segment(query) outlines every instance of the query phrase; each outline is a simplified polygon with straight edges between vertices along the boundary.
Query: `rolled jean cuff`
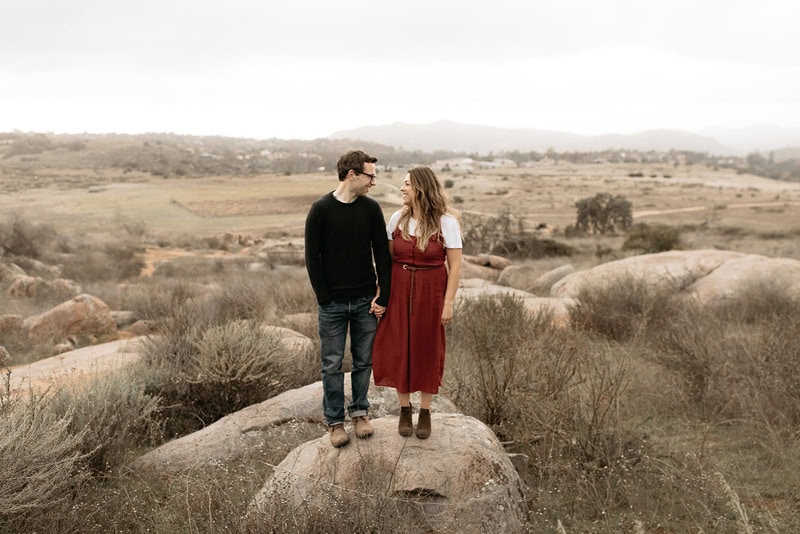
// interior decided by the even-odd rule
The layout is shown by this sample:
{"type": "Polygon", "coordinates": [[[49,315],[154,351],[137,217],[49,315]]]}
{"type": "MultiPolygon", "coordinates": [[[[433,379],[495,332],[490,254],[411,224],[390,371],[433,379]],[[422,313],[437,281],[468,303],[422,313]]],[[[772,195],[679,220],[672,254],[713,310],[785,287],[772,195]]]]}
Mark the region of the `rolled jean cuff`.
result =
{"type": "Polygon", "coordinates": [[[356,417],[366,416],[368,412],[366,411],[368,410],[355,410],[357,411],[350,412],[350,418],[353,419],[358,418],[356,417]]]}

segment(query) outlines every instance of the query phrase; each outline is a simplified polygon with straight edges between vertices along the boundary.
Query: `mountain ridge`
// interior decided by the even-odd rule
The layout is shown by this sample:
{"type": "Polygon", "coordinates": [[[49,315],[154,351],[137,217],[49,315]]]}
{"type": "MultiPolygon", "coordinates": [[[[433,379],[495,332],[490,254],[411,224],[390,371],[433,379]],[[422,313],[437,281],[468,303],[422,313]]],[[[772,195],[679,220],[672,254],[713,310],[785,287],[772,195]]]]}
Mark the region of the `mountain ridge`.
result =
{"type": "Polygon", "coordinates": [[[375,142],[408,150],[420,150],[425,151],[446,150],[483,153],[513,151],[529,151],[544,152],[551,148],[557,152],[572,151],[633,150],[654,151],[686,150],[717,155],[741,156],[751,152],[777,150],[800,146],[800,130],[796,130],[765,125],[743,128],[709,127],[698,133],[680,130],[662,129],[649,130],[632,134],[617,134],[585,135],[560,131],[530,128],[507,128],[461,123],[445,120],[424,124],[412,124],[400,122],[383,125],[372,125],[334,132],[327,139],[350,139],[375,142]]]}

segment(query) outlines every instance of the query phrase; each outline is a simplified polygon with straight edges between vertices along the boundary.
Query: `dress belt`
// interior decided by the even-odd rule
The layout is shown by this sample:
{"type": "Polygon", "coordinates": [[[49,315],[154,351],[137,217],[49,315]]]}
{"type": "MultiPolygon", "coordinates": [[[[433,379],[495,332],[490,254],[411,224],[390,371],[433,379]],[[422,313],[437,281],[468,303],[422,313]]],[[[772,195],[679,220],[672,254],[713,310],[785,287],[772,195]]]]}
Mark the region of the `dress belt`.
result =
{"type": "Polygon", "coordinates": [[[440,267],[441,266],[433,266],[425,267],[417,266],[406,264],[402,264],[402,268],[405,270],[415,271],[422,270],[428,270],[440,267]]]}
{"type": "Polygon", "coordinates": [[[411,271],[411,277],[409,297],[408,308],[409,316],[411,316],[413,311],[413,301],[415,272],[422,270],[429,270],[438,268],[443,265],[423,267],[406,264],[401,264],[403,269],[406,270],[411,271]]]}

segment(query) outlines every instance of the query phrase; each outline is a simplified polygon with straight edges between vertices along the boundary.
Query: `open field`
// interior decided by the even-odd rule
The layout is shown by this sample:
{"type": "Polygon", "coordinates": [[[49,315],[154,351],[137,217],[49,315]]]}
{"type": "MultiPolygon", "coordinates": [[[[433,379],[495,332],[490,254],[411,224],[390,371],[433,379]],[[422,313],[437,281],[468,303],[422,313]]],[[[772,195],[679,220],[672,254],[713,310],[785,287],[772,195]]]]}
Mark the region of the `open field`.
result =
{"type": "MultiPolygon", "coordinates": [[[[776,232],[800,224],[800,183],[784,182],[696,165],[688,166],[625,164],[561,164],[476,170],[470,173],[439,172],[440,179],[453,181],[448,193],[465,215],[492,215],[506,209],[531,225],[547,223],[559,229],[575,222],[575,201],[602,192],[624,195],[633,204],[634,222],[696,225],[705,223],[725,227],[744,227],[757,233],[776,232]],[[630,177],[630,173],[642,173],[644,177],[630,177]]],[[[200,237],[230,233],[301,236],[305,214],[312,200],[337,186],[335,173],[233,177],[178,178],[137,177],[135,181],[120,181],[123,177],[98,185],[95,176],[53,173],[46,181],[41,176],[26,189],[19,188],[0,196],[0,214],[20,214],[32,221],[52,224],[63,231],[112,239],[124,224],[141,223],[154,240],[188,233],[200,237]]],[[[399,206],[399,187],[405,172],[397,170],[381,174],[371,195],[381,203],[387,216],[399,206]]]]}

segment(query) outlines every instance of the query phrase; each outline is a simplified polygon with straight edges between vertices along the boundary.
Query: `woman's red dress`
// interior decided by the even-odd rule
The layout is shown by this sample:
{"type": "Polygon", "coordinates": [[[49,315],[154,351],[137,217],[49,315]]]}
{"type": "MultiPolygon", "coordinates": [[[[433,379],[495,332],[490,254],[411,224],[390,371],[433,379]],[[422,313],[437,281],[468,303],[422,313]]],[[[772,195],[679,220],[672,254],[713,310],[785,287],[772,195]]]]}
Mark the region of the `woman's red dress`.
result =
{"type": "Polygon", "coordinates": [[[375,384],[392,387],[401,393],[418,392],[437,393],[442,380],[446,350],[445,331],[441,319],[448,276],[445,248],[439,236],[430,240],[424,252],[416,248],[416,237],[412,236],[410,241],[403,239],[400,229],[393,231],[393,255],[391,293],[386,313],[379,323],[373,347],[373,371],[375,384]]]}

